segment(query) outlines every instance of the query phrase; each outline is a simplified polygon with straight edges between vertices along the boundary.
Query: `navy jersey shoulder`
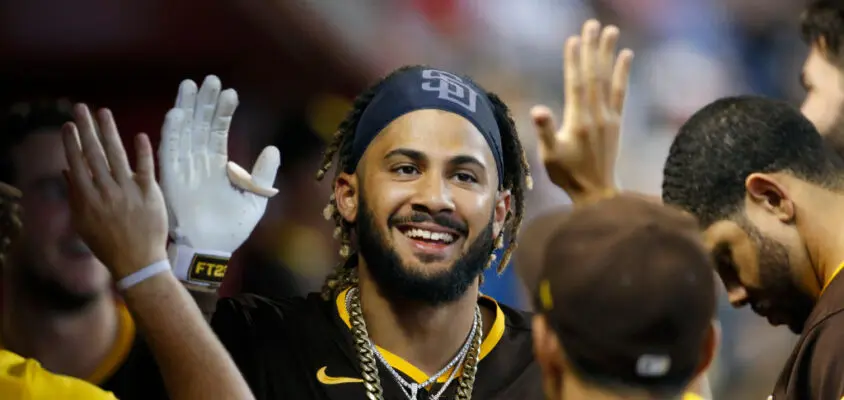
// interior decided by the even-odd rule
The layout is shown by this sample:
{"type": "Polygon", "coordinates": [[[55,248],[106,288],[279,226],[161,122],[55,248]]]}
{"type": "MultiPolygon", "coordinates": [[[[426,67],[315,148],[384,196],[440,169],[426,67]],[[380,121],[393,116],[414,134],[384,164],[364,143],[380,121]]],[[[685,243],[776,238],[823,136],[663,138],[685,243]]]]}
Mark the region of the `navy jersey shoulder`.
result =
{"type": "Polygon", "coordinates": [[[321,383],[318,377],[320,370],[333,377],[359,377],[349,335],[337,324],[342,324],[331,306],[331,302],[324,301],[315,293],[305,298],[270,299],[253,295],[243,295],[220,300],[211,322],[212,327],[233,358],[258,399],[323,399],[338,398],[331,393],[337,389],[346,391],[358,389],[362,393],[362,385],[326,385],[321,383]]]}

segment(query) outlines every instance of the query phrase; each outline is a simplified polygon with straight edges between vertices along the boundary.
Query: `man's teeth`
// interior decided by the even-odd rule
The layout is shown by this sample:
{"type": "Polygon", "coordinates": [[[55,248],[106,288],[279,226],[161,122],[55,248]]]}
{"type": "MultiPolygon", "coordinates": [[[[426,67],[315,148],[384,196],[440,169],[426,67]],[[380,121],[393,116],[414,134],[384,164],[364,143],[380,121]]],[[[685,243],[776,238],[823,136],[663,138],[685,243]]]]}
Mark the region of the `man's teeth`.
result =
{"type": "Polygon", "coordinates": [[[411,238],[418,238],[427,240],[432,241],[438,241],[446,243],[452,243],[455,239],[453,235],[449,233],[439,232],[434,232],[416,228],[405,231],[405,235],[411,238]]]}

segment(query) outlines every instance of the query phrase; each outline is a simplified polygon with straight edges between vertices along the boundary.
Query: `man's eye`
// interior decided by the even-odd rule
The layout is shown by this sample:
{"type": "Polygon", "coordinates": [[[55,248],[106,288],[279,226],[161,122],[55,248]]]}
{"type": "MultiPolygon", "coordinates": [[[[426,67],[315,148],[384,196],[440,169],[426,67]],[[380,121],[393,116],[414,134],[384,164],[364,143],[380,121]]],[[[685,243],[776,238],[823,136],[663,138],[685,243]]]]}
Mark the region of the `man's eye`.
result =
{"type": "Polygon", "coordinates": [[[476,183],[477,179],[471,174],[463,172],[455,174],[455,178],[457,178],[457,180],[461,182],[472,183],[476,183]]]}
{"type": "Polygon", "coordinates": [[[413,175],[418,173],[418,169],[416,167],[409,165],[404,165],[394,168],[394,172],[398,173],[400,175],[413,175]]]}

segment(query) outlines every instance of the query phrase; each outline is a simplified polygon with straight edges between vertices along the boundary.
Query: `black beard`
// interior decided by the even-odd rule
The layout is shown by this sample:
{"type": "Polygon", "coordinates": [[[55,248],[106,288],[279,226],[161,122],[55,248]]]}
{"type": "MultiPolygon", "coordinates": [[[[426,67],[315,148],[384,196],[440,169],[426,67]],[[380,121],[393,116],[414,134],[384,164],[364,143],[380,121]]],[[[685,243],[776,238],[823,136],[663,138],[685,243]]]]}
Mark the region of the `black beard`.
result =
{"type": "MultiPolygon", "coordinates": [[[[449,269],[432,274],[420,274],[402,263],[399,255],[389,247],[386,240],[376,226],[374,216],[366,204],[365,196],[361,196],[357,218],[357,236],[359,249],[369,271],[378,286],[388,297],[435,306],[455,301],[465,294],[469,287],[484,270],[492,253],[494,242],[492,238],[493,228],[492,215],[490,222],[468,249],[449,269]]],[[[438,221],[437,216],[429,216],[429,221],[438,221]]],[[[393,225],[389,223],[388,228],[393,225]]]]}
{"type": "Polygon", "coordinates": [[[744,228],[749,232],[759,248],[759,259],[760,289],[754,290],[747,289],[750,297],[764,298],[770,303],[770,307],[786,319],[785,323],[794,334],[801,334],[806,322],[814,307],[815,302],[811,297],[798,287],[794,280],[789,264],[788,252],[785,246],[765,236],[754,226],[748,224],[744,228]]]}

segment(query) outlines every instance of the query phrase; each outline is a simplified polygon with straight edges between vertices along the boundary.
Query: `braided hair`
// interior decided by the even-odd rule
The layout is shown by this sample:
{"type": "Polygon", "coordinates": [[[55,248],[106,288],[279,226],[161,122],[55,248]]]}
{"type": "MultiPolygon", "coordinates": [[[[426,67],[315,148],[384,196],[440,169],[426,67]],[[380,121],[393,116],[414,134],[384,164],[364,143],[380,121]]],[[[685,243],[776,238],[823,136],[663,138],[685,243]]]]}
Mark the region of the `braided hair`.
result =
{"type": "MultiPolygon", "coordinates": [[[[506,267],[515,248],[519,230],[524,217],[524,199],[526,191],[532,188],[530,169],[509,109],[495,93],[485,92],[493,107],[493,113],[501,136],[503,155],[503,188],[512,192],[514,208],[508,211],[503,229],[496,243],[500,243],[505,234],[509,239],[498,267],[498,273],[502,273],[506,267]]],[[[373,85],[354,100],[353,107],[339,126],[325,152],[322,167],[317,171],[316,178],[320,182],[332,167],[336,155],[338,163],[337,171],[344,171],[349,164],[352,154],[353,136],[363,113],[383,83],[395,75],[420,66],[407,66],[400,68],[373,85]]],[[[345,261],[351,254],[351,226],[342,216],[337,209],[333,190],[323,216],[328,220],[333,220],[336,226],[334,236],[341,241],[340,254],[343,260],[327,278],[322,290],[323,297],[327,300],[333,298],[344,289],[357,284],[357,275],[355,269],[347,267],[345,261]]]]}
{"type": "Polygon", "coordinates": [[[17,189],[13,187],[0,182],[0,272],[5,268],[7,252],[12,242],[17,238],[20,233],[22,223],[19,218],[20,209],[18,204],[21,194],[17,189]]]}

